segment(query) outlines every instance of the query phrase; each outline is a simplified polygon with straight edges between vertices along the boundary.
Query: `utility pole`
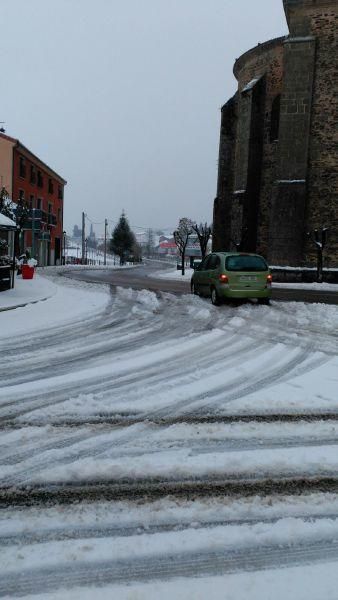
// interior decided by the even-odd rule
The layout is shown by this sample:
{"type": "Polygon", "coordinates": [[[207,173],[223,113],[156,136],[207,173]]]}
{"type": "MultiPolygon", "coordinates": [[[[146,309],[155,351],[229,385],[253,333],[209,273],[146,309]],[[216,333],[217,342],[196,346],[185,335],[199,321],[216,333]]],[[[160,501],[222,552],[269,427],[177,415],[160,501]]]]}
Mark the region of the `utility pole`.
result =
{"type": "Polygon", "coordinates": [[[109,220],[105,219],[104,240],[104,266],[106,266],[106,262],[107,248],[107,233],[108,221],[109,220]]]}
{"type": "Polygon", "coordinates": [[[82,264],[85,264],[86,245],[85,238],[85,218],[86,216],[84,212],[82,212],[82,264]]]}
{"type": "Polygon", "coordinates": [[[35,208],[32,208],[32,258],[35,259],[35,208]]]}

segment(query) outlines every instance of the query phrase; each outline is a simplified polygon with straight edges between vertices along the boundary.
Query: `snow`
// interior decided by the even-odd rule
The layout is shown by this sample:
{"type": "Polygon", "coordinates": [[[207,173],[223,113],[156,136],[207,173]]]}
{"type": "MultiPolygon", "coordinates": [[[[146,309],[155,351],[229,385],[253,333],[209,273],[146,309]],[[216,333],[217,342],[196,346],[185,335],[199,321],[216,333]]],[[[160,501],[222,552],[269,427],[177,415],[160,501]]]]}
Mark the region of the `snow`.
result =
{"type": "Polygon", "coordinates": [[[109,298],[108,287],[101,286],[97,288],[89,285],[85,286],[64,280],[52,278],[48,279],[43,276],[35,275],[32,280],[16,279],[16,288],[0,293],[0,309],[26,304],[14,310],[0,312],[0,339],[15,335],[21,335],[31,332],[47,330],[51,330],[67,323],[73,324],[101,311],[106,307],[109,298]],[[45,303],[40,301],[46,299],[45,303]]]}
{"type": "Polygon", "coordinates": [[[247,84],[245,86],[242,90],[242,93],[252,90],[256,84],[260,81],[260,78],[254,78],[247,84]]]}
{"type": "Polygon", "coordinates": [[[175,498],[165,498],[149,502],[140,501],[136,502],[130,501],[100,502],[90,503],[82,502],[71,505],[22,508],[12,507],[0,513],[0,538],[5,536],[30,535],[36,532],[43,535],[49,532],[66,531],[73,528],[84,534],[87,529],[94,531],[113,529],[135,531],[142,534],[152,527],[170,526],[174,530],[180,527],[197,529],[214,526],[220,523],[233,525],[247,523],[284,521],[289,518],[308,522],[312,519],[330,519],[338,512],[338,494],[315,493],[303,495],[256,496],[245,498],[224,496],[217,498],[203,498],[189,501],[175,498]]]}
{"type": "Polygon", "coordinates": [[[6,228],[16,228],[16,223],[12,220],[6,216],[1,213],[0,214],[0,229],[1,227],[6,228]]]}
{"type": "Polygon", "coordinates": [[[338,284],[332,284],[324,282],[322,283],[283,283],[273,282],[273,287],[278,288],[278,287],[283,288],[298,289],[309,290],[326,291],[330,291],[338,293],[338,284]]]}
{"type": "MultiPolygon", "coordinates": [[[[75,459],[69,464],[53,467],[33,473],[25,479],[25,483],[37,483],[94,482],[150,479],[155,480],[181,480],[212,478],[219,478],[227,480],[253,479],[257,480],[290,477],[335,477],[338,471],[337,445],[325,446],[269,449],[226,452],[192,453],[190,448],[173,448],[156,452],[150,450],[130,460],[130,456],[109,456],[109,450],[105,451],[106,457],[75,459]]],[[[0,476],[3,480],[15,474],[16,467],[1,467],[0,476]]],[[[28,459],[24,463],[27,469],[35,462],[28,459]]]]}
{"type": "Polygon", "coordinates": [[[67,563],[72,556],[74,565],[78,562],[101,562],[109,560],[113,561],[145,557],[149,558],[176,554],[198,552],[215,552],[246,548],[247,549],[264,546],[292,545],[300,540],[304,543],[318,539],[325,540],[331,540],[338,536],[338,519],[321,519],[308,522],[301,519],[288,518],[272,523],[260,523],[252,524],[219,526],[197,529],[190,528],[180,531],[174,531],[149,534],[145,533],[121,537],[115,536],[113,545],[110,538],[91,538],[84,544],[84,539],[59,541],[19,546],[13,545],[0,549],[0,562],[4,570],[8,573],[15,573],[18,568],[18,554],[20,559],[20,570],[24,571],[30,569],[39,564],[50,568],[67,563]]]}
{"type": "Polygon", "coordinates": [[[194,270],[189,268],[185,268],[185,274],[183,277],[181,271],[176,269],[174,270],[159,271],[151,274],[151,278],[162,279],[174,280],[181,281],[189,281],[189,283],[194,272],[194,270]]]}
{"type": "Polygon", "coordinates": [[[282,180],[277,180],[277,183],[282,184],[302,184],[306,182],[306,180],[304,179],[297,179],[289,180],[286,179],[282,180]]]}
{"type": "MultiPolygon", "coordinates": [[[[66,261],[69,259],[81,260],[82,254],[82,247],[76,244],[67,245],[65,252],[66,261]]],[[[102,265],[104,261],[104,252],[98,249],[94,248],[87,248],[87,259],[93,261],[93,260],[102,265]]],[[[107,252],[106,257],[106,266],[118,264],[119,262],[119,258],[107,252]]]]}
{"type": "MultiPolygon", "coordinates": [[[[338,339],[338,307],[333,305],[272,302],[271,307],[250,305],[215,307],[199,297],[119,288],[111,295],[108,286],[81,283],[57,275],[57,269],[46,270],[30,283],[51,292],[47,300],[0,314],[0,351],[11,358],[0,365],[0,418],[4,424],[1,434],[0,490],[4,494],[41,486],[44,493],[78,483],[85,486],[96,483],[109,490],[138,482],[191,484],[215,481],[257,482],[304,478],[338,477],[338,339]],[[261,415],[281,417],[274,422],[260,422],[261,415]],[[303,417],[294,422],[280,418],[291,413],[303,417]]],[[[193,498],[164,497],[158,500],[98,501],[49,506],[10,506],[0,512],[0,596],[7,585],[22,585],[20,596],[40,600],[110,598],[134,600],[250,599],[335,600],[337,587],[338,494],[301,494],[295,495],[193,498]],[[125,560],[130,576],[123,585],[100,577],[100,566],[116,565],[125,560]],[[207,570],[199,572],[195,557],[209,558],[207,570]],[[176,568],[182,562],[189,565],[185,579],[178,578],[176,568]],[[229,566],[219,572],[213,567],[215,555],[229,566]],[[66,573],[75,572],[74,587],[68,586],[66,573]],[[256,554],[262,557],[261,567],[249,561],[256,554]],[[151,571],[158,559],[160,567],[152,582],[151,571]],[[141,563],[145,565],[140,582],[135,579],[141,563]],[[56,592],[47,586],[56,577],[56,592]],[[83,572],[93,577],[83,584],[83,572]],[[273,564],[269,558],[272,551],[278,556],[273,564]],[[35,589],[29,588],[24,587],[30,580],[35,589]],[[161,576],[162,565],[169,575],[161,576]]]]}
{"type": "Polygon", "coordinates": [[[292,43],[297,42],[295,43],[310,42],[314,41],[317,39],[313,36],[289,36],[285,39],[284,43],[292,43]]]}
{"type": "Polygon", "coordinates": [[[16,277],[15,282],[15,287],[9,290],[4,291],[0,293],[0,311],[22,305],[36,302],[50,298],[57,293],[57,286],[52,282],[43,277],[42,277],[35,273],[33,279],[29,280],[24,280],[20,277],[16,277]]]}
{"type": "MultiPolygon", "coordinates": [[[[282,288],[311,290],[326,291],[334,291],[338,293],[338,284],[322,283],[281,283],[273,282],[272,286],[278,288],[278,287],[282,288]]],[[[185,274],[183,277],[181,271],[173,270],[159,271],[151,274],[152,278],[172,280],[179,281],[190,281],[193,274],[194,270],[189,268],[185,268],[185,274]]]]}
{"type": "Polygon", "coordinates": [[[234,552],[266,549],[267,554],[273,549],[279,549],[284,557],[291,553],[290,563],[283,569],[277,562],[273,567],[236,572],[236,562],[232,571],[221,575],[204,575],[196,571],[183,578],[172,578],[166,581],[136,582],[132,580],[123,585],[104,585],[97,580],[96,584],[71,589],[67,587],[67,577],[60,577],[60,590],[40,594],[38,588],[33,595],[24,595],[24,599],[71,600],[91,600],[95,597],[134,600],[170,599],[191,600],[210,598],[214,600],[251,600],[272,599],[317,600],[321,598],[336,600],[337,564],[318,556],[318,564],[297,564],[297,558],[293,560],[293,548],[306,548],[306,544],[326,541],[329,547],[337,537],[338,520],[329,516],[338,506],[338,495],[312,494],[308,496],[285,496],[245,499],[215,499],[192,502],[164,499],[149,504],[124,502],[62,506],[41,509],[35,508],[9,509],[6,514],[10,521],[0,516],[0,536],[10,536],[21,532],[27,535],[48,535],[53,531],[59,534],[59,540],[18,543],[13,540],[0,549],[2,572],[13,578],[36,573],[39,583],[39,568],[59,569],[70,564],[75,573],[78,565],[93,568],[123,560],[130,561],[130,573],[133,574],[133,560],[145,559],[152,565],[153,560],[161,557],[168,560],[182,559],[190,553],[206,556],[221,552],[225,559],[234,552]],[[147,531],[153,524],[170,528],[169,531],[147,531]],[[67,539],[67,535],[75,531],[79,533],[78,539],[67,539]],[[226,523],[227,518],[235,521],[226,523]]]}
{"type": "Polygon", "coordinates": [[[231,574],[224,577],[197,577],[189,579],[175,579],[170,581],[149,583],[130,583],[124,586],[120,585],[105,587],[80,588],[42,595],[25,596],[23,600],[80,600],[91,600],[98,597],[102,600],[159,600],[206,600],[268,600],[337,600],[338,574],[337,563],[328,563],[323,565],[315,565],[290,568],[286,570],[279,569],[250,573],[231,574]]]}

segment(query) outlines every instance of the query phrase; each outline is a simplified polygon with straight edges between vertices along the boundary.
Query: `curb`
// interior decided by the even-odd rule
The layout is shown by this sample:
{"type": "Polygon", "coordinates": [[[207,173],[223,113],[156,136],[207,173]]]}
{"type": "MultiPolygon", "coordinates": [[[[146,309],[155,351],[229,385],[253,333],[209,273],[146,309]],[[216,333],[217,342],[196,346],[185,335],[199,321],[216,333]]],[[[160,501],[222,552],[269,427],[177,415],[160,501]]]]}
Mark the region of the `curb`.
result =
{"type": "Polygon", "coordinates": [[[47,300],[52,296],[48,296],[37,300],[34,300],[24,303],[8,307],[0,308],[0,312],[4,312],[17,309],[17,308],[21,308],[27,306],[31,304],[36,304],[47,300]]]}

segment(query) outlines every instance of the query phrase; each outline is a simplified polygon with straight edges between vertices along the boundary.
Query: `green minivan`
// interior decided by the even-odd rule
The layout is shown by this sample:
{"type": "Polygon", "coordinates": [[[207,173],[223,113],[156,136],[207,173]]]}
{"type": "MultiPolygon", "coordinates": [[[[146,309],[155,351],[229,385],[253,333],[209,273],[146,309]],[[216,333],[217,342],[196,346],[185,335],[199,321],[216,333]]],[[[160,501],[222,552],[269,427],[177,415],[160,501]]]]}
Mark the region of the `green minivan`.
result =
{"type": "Polygon", "coordinates": [[[194,272],[191,281],[191,292],[198,295],[210,297],[213,304],[218,305],[223,300],[228,299],[257,299],[258,303],[263,304],[270,304],[272,277],[268,266],[264,258],[260,255],[245,253],[234,253],[218,252],[207,255],[194,272]]]}

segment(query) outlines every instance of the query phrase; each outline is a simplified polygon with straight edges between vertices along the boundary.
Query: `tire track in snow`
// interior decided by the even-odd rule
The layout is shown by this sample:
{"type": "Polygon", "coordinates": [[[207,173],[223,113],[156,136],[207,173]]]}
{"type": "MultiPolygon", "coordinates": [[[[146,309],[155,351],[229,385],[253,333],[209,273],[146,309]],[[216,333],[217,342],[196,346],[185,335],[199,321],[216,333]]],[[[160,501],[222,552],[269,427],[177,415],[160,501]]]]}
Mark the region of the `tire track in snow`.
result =
{"type": "Polygon", "coordinates": [[[180,577],[190,577],[227,574],[239,572],[250,572],[338,561],[338,541],[332,540],[282,546],[268,546],[210,551],[172,553],[114,561],[105,560],[78,563],[74,562],[70,565],[59,565],[31,570],[16,571],[0,576],[0,597],[7,595],[21,596],[49,592],[59,589],[69,589],[73,587],[114,584],[119,584],[132,581],[145,581],[168,580],[180,577]]]}
{"type": "MultiPolygon", "coordinates": [[[[94,525],[90,526],[47,528],[37,531],[25,531],[0,535],[0,547],[4,547],[16,545],[29,545],[45,543],[51,541],[80,540],[97,539],[102,538],[127,537],[145,535],[153,535],[158,533],[179,532],[192,530],[194,531],[199,530],[210,529],[216,527],[237,526],[263,524],[268,525],[277,523],[281,519],[288,517],[287,514],[265,519],[255,517],[243,519],[236,519],[201,521],[195,522],[192,526],[191,521],[181,521],[156,524],[144,524],[143,522],[128,524],[121,526],[111,523],[106,523],[99,527],[94,525]]],[[[302,513],[291,515],[295,519],[300,519],[304,522],[312,523],[330,519],[334,520],[338,519],[338,513],[328,513],[318,514],[317,512],[312,515],[307,514],[305,517],[302,513]]]]}
{"type": "Polygon", "coordinates": [[[258,374],[250,374],[250,383],[243,382],[243,373],[227,384],[215,387],[211,391],[200,394],[190,401],[182,400],[170,406],[170,412],[164,408],[153,412],[153,416],[157,418],[168,418],[173,408],[176,414],[188,414],[192,412],[197,413],[210,408],[211,404],[213,409],[215,409],[215,404],[219,405],[239,399],[252,393],[273,385],[286,376],[289,377],[292,372],[306,361],[308,357],[308,352],[302,349],[298,349],[296,356],[289,360],[285,363],[282,358],[282,365],[278,365],[270,370],[264,371],[264,375],[258,374]]]}
{"type": "MultiPolygon", "coordinates": [[[[174,383],[173,376],[179,377],[181,376],[188,377],[185,361],[182,366],[182,357],[185,353],[180,352],[168,361],[160,368],[158,362],[142,368],[140,370],[134,369],[131,377],[130,371],[115,376],[113,380],[111,374],[98,378],[94,375],[92,380],[86,380],[85,390],[82,380],[77,384],[60,384],[56,390],[28,393],[19,398],[17,393],[13,393],[13,399],[1,404],[0,411],[0,421],[21,416],[39,408],[43,408],[63,402],[82,393],[88,394],[108,393],[120,391],[126,398],[126,391],[130,389],[134,396],[135,384],[139,387],[146,381],[147,391],[153,383],[163,384],[170,377],[174,383]],[[8,410],[12,408],[16,410],[8,410]]],[[[228,356],[232,359],[237,356],[247,357],[247,353],[256,353],[256,345],[253,341],[245,345],[239,342],[230,349],[225,349],[222,339],[214,340],[215,349],[211,357],[206,358],[204,353],[198,345],[198,338],[193,338],[197,348],[191,350],[189,355],[196,367],[202,364],[206,367],[208,361],[213,364],[216,359],[223,359],[228,356]]]]}

